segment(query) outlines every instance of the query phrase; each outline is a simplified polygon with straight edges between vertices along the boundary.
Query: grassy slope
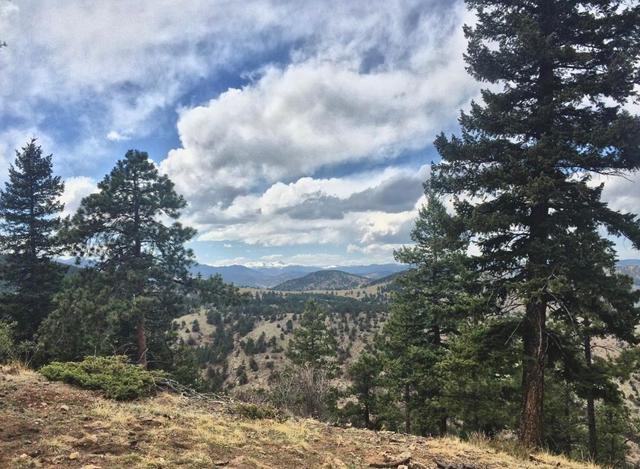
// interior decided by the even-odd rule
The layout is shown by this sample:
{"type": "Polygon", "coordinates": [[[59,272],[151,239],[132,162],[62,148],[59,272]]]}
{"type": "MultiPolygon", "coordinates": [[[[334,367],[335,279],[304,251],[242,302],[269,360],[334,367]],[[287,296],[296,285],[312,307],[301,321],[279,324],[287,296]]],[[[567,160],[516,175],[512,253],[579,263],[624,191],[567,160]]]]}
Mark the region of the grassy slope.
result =
{"type": "MultiPolygon", "coordinates": [[[[292,334],[286,333],[283,340],[280,335],[286,328],[286,324],[289,319],[293,322],[294,328],[298,326],[299,318],[294,320],[292,313],[286,313],[283,318],[275,322],[262,319],[256,321],[254,329],[245,336],[241,337],[236,336],[234,343],[234,349],[227,357],[229,373],[226,384],[232,384],[241,389],[245,389],[253,387],[268,387],[268,379],[272,371],[266,366],[267,362],[272,362],[275,373],[289,363],[285,355],[292,334]],[[257,372],[252,371],[247,367],[248,385],[238,386],[235,371],[242,363],[248,365],[250,359],[240,346],[238,342],[252,338],[255,342],[264,331],[267,340],[276,337],[277,348],[282,352],[274,352],[272,347],[268,347],[267,352],[263,353],[257,353],[252,356],[260,367],[257,372]]],[[[178,318],[178,335],[187,343],[202,345],[211,342],[211,335],[215,330],[215,326],[208,324],[205,310],[201,310],[178,318]],[[191,328],[194,319],[198,320],[200,327],[200,333],[185,332],[191,328]],[[186,326],[181,326],[183,321],[186,326]]],[[[345,334],[336,334],[339,346],[343,348],[349,348],[352,356],[342,365],[343,372],[356,359],[364,349],[366,341],[370,341],[374,334],[381,326],[385,318],[384,313],[378,316],[379,321],[376,325],[372,321],[366,322],[366,315],[362,313],[357,317],[369,326],[369,331],[358,329],[358,333],[353,341],[345,334]]],[[[350,316],[346,317],[348,330],[357,325],[350,316]]],[[[336,384],[340,384],[343,380],[339,380],[336,384]]]]}
{"type": "Polygon", "coordinates": [[[428,439],[385,432],[335,428],[312,420],[246,420],[233,413],[227,404],[197,401],[166,394],[134,403],[118,403],[100,398],[97,394],[72,388],[64,384],[47,382],[34,372],[19,370],[10,372],[0,368],[0,467],[22,468],[33,467],[56,468],[209,468],[213,467],[246,468],[359,468],[408,452],[412,455],[410,467],[435,467],[435,460],[445,464],[465,464],[474,468],[595,468],[544,454],[535,454],[535,460],[514,458],[482,444],[476,446],[453,439],[428,439]]]}

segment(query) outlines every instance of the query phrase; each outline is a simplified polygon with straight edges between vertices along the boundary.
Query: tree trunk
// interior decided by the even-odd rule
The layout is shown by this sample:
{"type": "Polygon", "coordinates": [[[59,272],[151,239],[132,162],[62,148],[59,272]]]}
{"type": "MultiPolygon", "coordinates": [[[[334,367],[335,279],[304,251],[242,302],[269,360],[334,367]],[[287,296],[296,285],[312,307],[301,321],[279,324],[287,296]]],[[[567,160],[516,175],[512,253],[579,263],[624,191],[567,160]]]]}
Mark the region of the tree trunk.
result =
{"type": "MultiPolygon", "coordinates": [[[[590,389],[587,396],[587,413],[588,435],[588,440],[589,454],[593,462],[597,460],[597,434],[595,412],[595,405],[593,395],[590,389]]],[[[584,341],[584,350],[587,366],[590,370],[592,363],[592,354],[590,338],[590,334],[585,334],[584,341]]]]}
{"type": "Polygon", "coordinates": [[[364,418],[365,428],[369,429],[371,428],[370,411],[368,403],[365,402],[364,407],[364,418]]]}
{"type": "MultiPolygon", "coordinates": [[[[523,326],[523,362],[521,418],[519,432],[520,443],[527,447],[535,448],[541,446],[543,438],[544,371],[547,351],[546,319],[547,301],[543,287],[539,285],[540,281],[548,277],[548,260],[544,253],[544,248],[549,241],[547,224],[549,215],[548,205],[544,193],[536,194],[537,199],[532,207],[528,225],[530,234],[527,273],[527,281],[532,281],[538,290],[536,295],[528,298],[523,326]]],[[[537,86],[537,117],[539,121],[538,127],[531,134],[539,141],[552,132],[554,120],[554,66],[552,58],[543,54],[540,59],[537,86]]],[[[538,3],[538,19],[540,31],[545,38],[552,36],[555,20],[553,0],[543,0],[538,3]]],[[[553,175],[553,169],[541,167],[540,176],[548,176],[550,171],[553,175]]]]}
{"type": "MultiPolygon", "coordinates": [[[[439,432],[440,436],[445,436],[447,432],[447,423],[448,417],[446,408],[440,408],[441,415],[438,422],[439,432]]],[[[441,347],[442,345],[441,329],[437,324],[433,328],[433,343],[435,347],[441,347]]],[[[441,396],[440,392],[436,393],[441,396]]]]}
{"type": "MultiPolygon", "coordinates": [[[[142,257],[142,242],[140,232],[140,191],[137,173],[133,175],[134,230],[135,228],[134,239],[134,256],[137,262],[142,257]]],[[[138,320],[136,326],[136,333],[138,353],[138,364],[147,369],[147,349],[145,323],[145,313],[141,308],[138,312],[138,320]]],[[[135,304],[136,294],[142,294],[144,287],[144,281],[140,281],[141,285],[138,286],[133,298],[135,304]]],[[[136,262],[136,268],[140,268],[138,264],[136,262]]]]}
{"type": "Polygon", "coordinates": [[[144,312],[141,311],[136,325],[136,333],[138,353],[138,364],[142,366],[146,369],[147,367],[147,347],[146,340],[145,323],[145,319],[144,312]]]}
{"type": "Polygon", "coordinates": [[[447,432],[447,422],[448,418],[447,415],[442,415],[439,420],[439,432],[440,436],[446,436],[447,432]]]}
{"type": "Polygon", "coordinates": [[[404,390],[405,415],[405,433],[411,433],[411,420],[410,397],[410,388],[408,384],[406,384],[404,390]]]}
{"type": "Polygon", "coordinates": [[[541,446],[543,438],[543,411],[544,389],[544,372],[547,346],[546,325],[546,302],[538,300],[530,302],[527,306],[523,335],[523,360],[522,403],[519,437],[521,443],[527,447],[535,448],[541,446]]]}

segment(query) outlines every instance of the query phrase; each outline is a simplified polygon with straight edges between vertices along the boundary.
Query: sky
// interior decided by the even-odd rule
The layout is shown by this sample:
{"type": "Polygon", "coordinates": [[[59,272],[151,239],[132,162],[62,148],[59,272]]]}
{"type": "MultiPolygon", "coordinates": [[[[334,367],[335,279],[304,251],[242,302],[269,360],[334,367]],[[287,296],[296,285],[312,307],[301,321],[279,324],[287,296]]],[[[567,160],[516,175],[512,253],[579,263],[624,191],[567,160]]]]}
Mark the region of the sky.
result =
{"type": "MultiPolygon", "coordinates": [[[[0,50],[0,182],[4,181],[16,149],[35,135],[46,153],[53,153],[55,172],[65,178],[65,213],[71,213],[129,148],[147,151],[162,173],[169,176],[188,203],[181,220],[199,231],[191,245],[199,262],[215,265],[270,265],[295,264],[320,266],[392,262],[394,250],[406,243],[422,198],[422,184],[429,176],[429,166],[440,158],[431,144],[438,133],[457,133],[459,110],[467,108],[483,86],[465,73],[463,25],[475,21],[461,1],[439,0],[271,0],[137,0],[90,1],[86,0],[0,0],[0,40],[8,44],[0,50]]],[[[605,198],[616,209],[640,212],[640,185],[636,176],[605,180],[605,198]]],[[[629,242],[616,240],[620,258],[640,258],[629,242]]]]}

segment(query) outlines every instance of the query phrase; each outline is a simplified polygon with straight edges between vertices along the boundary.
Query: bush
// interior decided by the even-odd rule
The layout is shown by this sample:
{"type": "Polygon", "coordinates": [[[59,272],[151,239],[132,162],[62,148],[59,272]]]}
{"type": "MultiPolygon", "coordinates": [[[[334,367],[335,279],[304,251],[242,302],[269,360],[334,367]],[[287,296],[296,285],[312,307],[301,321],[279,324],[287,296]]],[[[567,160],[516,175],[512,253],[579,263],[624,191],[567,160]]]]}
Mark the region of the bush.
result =
{"type": "Polygon", "coordinates": [[[130,400],[151,395],[156,391],[155,379],[162,375],[157,372],[150,372],[139,366],[128,363],[126,356],[115,356],[99,357],[91,356],[86,358],[81,362],[53,362],[41,368],[40,372],[49,380],[60,381],[88,389],[99,390],[103,392],[105,397],[117,400],[130,400]]]}
{"type": "Polygon", "coordinates": [[[249,365],[250,369],[254,372],[256,372],[259,370],[259,366],[255,359],[252,356],[251,359],[249,361],[249,365]]]}
{"type": "Polygon", "coordinates": [[[254,420],[265,419],[274,419],[279,420],[283,419],[283,414],[273,407],[265,404],[243,403],[238,403],[234,409],[236,413],[245,418],[254,420]]]}
{"type": "Polygon", "coordinates": [[[288,367],[280,371],[273,381],[271,388],[271,401],[276,408],[284,409],[298,416],[311,417],[322,419],[328,417],[328,402],[332,391],[328,371],[316,368],[309,365],[297,365],[288,367]]]}
{"type": "Polygon", "coordinates": [[[10,361],[15,358],[14,350],[13,333],[13,329],[14,325],[11,323],[0,321],[0,364],[6,363],[10,361]]]}

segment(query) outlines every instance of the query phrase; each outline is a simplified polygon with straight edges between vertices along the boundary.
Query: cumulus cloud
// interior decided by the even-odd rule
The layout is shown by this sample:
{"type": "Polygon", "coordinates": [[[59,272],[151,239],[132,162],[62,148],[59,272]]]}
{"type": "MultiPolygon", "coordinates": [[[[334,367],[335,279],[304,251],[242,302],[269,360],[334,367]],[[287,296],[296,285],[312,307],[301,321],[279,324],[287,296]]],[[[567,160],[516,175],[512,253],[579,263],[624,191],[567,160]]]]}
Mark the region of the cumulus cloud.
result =
{"type": "MultiPolygon", "coordinates": [[[[378,161],[395,157],[402,151],[425,147],[440,127],[444,109],[452,111],[461,103],[448,101],[458,93],[444,94],[435,88],[429,78],[404,71],[394,71],[371,74],[363,74],[332,64],[307,63],[291,66],[284,71],[271,69],[256,83],[241,90],[230,90],[207,104],[183,112],[177,124],[183,147],[170,152],[161,165],[182,191],[195,201],[202,194],[225,197],[225,189],[235,195],[236,191],[255,187],[260,184],[312,173],[323,167],[365,160],[378,161]]],[[[437,77],[435,81],[444,81],[446,77],[437,77]]]]}
{"type": "Polygon", "coordinates": [[[638,213],[640,210],[640,174],[638,172],[619,176],[604,176],[594,175],[593,184],[604,184],[603,195],[603,199],[608,202],[610,207],[623,212],[638,213]]]}
{"type": "Polygon", "coordinates": [[[61,197],[61,201],[65,204],[63,215],[70,215],[74,213],[79,206],[82,199],[92,193],[97,191],[97,182],[92,178],[84,176],[67,178],[64,182],[65,188],[63,195],[61,197]]]}
{"type": "MultiPolygon", "coordinates": [[[[0,53],[2,123],[10,122],[14,129],[59,127],[47,146],[68,178],[64,197],[69,212],[75,209],[81,198],[95,189],[96,168],[110,165],[97,164],[116,143],[144,138],[176,112],[179,143],[159,165],[187,198],[186,221],[200,229],[201,239],[273,246],[350,243],[363,252],[370,245],[388,246],[405,241],[428,168],[397,160],[408,152],[420,151],[430,144],[435,133],[452,125],[459,110],[480,88],[464,71],[462,23],[472,21],[461,1],[409,0],[400,2],[324,0],[320,3],[260,0],[235,3],[224,0],[157,0],[61,3],[0,0],[0,29],[9,46],[0,53]],[[221,91],[221,76],[241,76],[235,87],[221,91]]],[[[10,139],[0,135],[0,147],[7,146],[10,139]]]]}
{"type": "Polygon", "coordinates": [[[234,241],[258,245],[273,246],[356,243],[356,244],[406,242],[418,207],[422,199],[422,184],[429,173],[429,166],[424,166],[418,169],[390,167],[380,171],[372,171],[341,178],[319,179],[305,177],[288,184],[277,182],[260,194],[238,197],[227,207],[213,207],[205,211],[188,215],[189,222],[200,229],[199,241],[234,241]]]}
{"type": "Polygon", "coordinates": [[[373,15],[357,1],[351,9],[335,6],[342,15],[336,14],[313,43],[297,50],[289,65],[269,65],[257,71],[245,87],[227,90],[207,103],[181,110],[177,126],[181,144],[161,164],[161,170],[168,174],[189,202],[188,217],[201,231],[201,240],[232,241],[268,245],[351,243],[357,246],[406,242],[428,167],[401,171],[392,164],[401,154],[425,148],[479,89],[477,84],[464,73],[462,23],[471,19],[459,5],[443,10],[452,14],[440,17],[434,3],[422,2],[380,7],[373,15]],[[340,174],[345,164],[358,168],[355,172],[331,178],[314,177],[320,171],[340,174]],[[393,166],[388,171],[373,174],[367,167],[380,164],[393,166]]]}

